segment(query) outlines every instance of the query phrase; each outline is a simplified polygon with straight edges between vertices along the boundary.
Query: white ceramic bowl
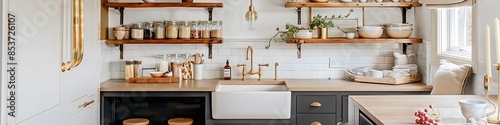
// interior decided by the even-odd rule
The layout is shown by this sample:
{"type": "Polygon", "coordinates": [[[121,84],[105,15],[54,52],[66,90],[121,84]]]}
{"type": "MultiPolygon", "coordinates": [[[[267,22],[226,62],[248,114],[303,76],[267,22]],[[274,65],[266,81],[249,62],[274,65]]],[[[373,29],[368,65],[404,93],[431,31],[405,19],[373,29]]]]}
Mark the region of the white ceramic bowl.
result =
{"type": "Polygon", "coordinates": [[[375,2],[379,3],[385,1],[383,0],[375,0],[375,2]]]}
{"type": "Polygon", "coordinates": [[[359,0],[360,3],[365,3],[369,0],[359,0]]]}
{"type": "Polygon", "coordinates": [[[345,3],[349,3],[353,1],[351,0],[340,0],[340,2],[345,3]]]}
{"type": "Polygon", "coordinates": [[[471,100],[460,100],[459,103],[462,115],[466,118],[468,119],[471,118],[481,118],[485,117],[486,113],[487,103],[483,101],[471,100]]]}
{"type": "Polygon", "coordinates": [[[157,78],[161,77],[166,73],[164,72],[150,72],[150,75],[155,78],[157,78]]]}
{"type": "Polygon", "coordinates": [[[383,25],[387,28],[388,27],[412,27],[412,24],[408,24],[398,23],[389,23],[391,24],[387,24],[383,25]]]}
{"type": "Polygon", "coordinates": [[[399,2],[401,0],[390,0],[393,2],[399,2]]]}
{"type": "Polygon", "coordinates": [[[122,40],[125,36],[126,32],[124,31],[113,31],[113,34],[117,40],[122,40]]]}
{"type": "Polygon", "coordinates": [[[357,32],[357,29],[355,28],[341,28],[340,30],[345,33],[353,33],[357,32]]]}
{"type": "Polygon", "coordinates": [[[358,26],[358,29],[374,29],[378,30],[379,29],[383,29],[383,27],[381,26],[358,26]]]}
{"type": "Polygon", "coordinates": [[[299,31],[296,36],[296,38],[305,39],[311,39],[312,37],[312,32],[311,32],[308,30],[299,30],[299,31]]]}
{"type": "Polygon", "coordinates": [[[358,29],[358,35],[363,38],[377,38],[381,37],[383,33],[383,29],[381,28],[379,29],[358,29]]]}
{"type": "Polygon", "coordinates": [[[394,38],[407,38],[411,36],[413,30],[411,29],[386,29],[386,32],[389,37],[394,38]]]}

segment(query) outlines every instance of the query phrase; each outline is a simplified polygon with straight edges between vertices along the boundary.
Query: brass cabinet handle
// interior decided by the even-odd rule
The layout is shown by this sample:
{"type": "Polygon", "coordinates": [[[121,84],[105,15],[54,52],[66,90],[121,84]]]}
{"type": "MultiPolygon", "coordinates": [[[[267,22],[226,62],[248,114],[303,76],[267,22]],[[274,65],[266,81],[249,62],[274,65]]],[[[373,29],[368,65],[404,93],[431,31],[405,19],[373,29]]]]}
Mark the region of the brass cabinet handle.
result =
{"type": "Polygon", "coordinates": [[[72,49],[71,56],[72,54],[71,60],[65,63],[63,62],[61,66],[61,71],[63,72],[68,71],[72,68],[76,67],[77,66],[82,62],[83,56],[84,43],[83,38],[84,35],[83,30],[83,0],[73,0],[72,9],[72,49]]]}
{"type": "Polygon", "coordinates": [[[312,123],[310,124],[312,125],[321,125],[321,123],[317,121],[316,121],[312,123]]]}
{"type": "Polygon", "coordinates": [[[92,100],[88,102],[84,102],[81,106],[80,104],[80,107],[84,107],[85,108],[94,103],[96,101],[92,100]]]}
{"type": "Polygon", "coordinates": [[[321,107],[321,103],[317,102],[313,102],[313,104],[312,102],[310,106],[313,107],[321,107]]]}

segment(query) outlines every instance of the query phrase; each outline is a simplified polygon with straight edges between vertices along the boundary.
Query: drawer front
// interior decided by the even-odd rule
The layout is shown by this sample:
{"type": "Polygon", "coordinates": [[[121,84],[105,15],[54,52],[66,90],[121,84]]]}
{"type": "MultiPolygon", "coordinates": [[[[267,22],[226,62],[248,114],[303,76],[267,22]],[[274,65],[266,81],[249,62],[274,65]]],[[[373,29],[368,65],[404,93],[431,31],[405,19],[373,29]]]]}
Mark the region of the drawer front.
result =
{"type": "Polygon", "coordinates": [[[335,114],[298,114],[297,117],[297,125],[310,125],[314,122],[318,122],[322,124],[320,125],[336,125],[336,120],[335,122],[336,117],[335,114]]]}
{"type": "Polygon", "coordinates": [[[305,96],[297,96],[297,101],[296,99],[297,105],[297,113],[301,114],[302,113],[335,113],[336,111],[336,96],[328,95],[317,95],[309,96],[303,95],[305,96]],[[312,106],[312,104],[316,104],[316,106],[312,106]],[[320,105],[320,106],[318,105],[319,103],[320,105]]]}

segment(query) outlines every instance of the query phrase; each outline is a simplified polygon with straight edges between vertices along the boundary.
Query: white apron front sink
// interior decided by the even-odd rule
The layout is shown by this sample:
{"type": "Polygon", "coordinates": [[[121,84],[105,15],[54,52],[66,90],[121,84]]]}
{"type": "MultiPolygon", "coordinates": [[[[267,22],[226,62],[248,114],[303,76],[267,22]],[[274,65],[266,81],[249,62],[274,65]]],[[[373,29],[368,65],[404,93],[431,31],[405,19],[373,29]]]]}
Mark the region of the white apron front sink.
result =
{"type": "Polygon", "coordinates": [[[291,114],[291,93],[285,85],[275,85],[253,84],[225,84],[221,85],[218,85],[215,92],[212,92],[212,117],[215,119],[289,119],[291,114]]]}

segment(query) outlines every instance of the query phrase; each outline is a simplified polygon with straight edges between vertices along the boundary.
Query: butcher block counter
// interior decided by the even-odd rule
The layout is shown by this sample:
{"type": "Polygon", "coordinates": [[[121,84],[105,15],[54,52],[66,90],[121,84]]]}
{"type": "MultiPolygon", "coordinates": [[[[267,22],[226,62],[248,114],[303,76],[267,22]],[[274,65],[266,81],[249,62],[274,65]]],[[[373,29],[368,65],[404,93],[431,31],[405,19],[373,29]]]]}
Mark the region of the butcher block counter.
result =
{"type": "Polygon", "coordinates": [[[240,80],[185,80],[178,83],[145,84],[133,83],[129,83],[124,80],[109,80],[105,82],[101,83],[100,91],[104,92],[108,92],[133,91],[179,91],[215,91],[217,84],[230,84],[234,83],[239,84],[286,84],[290,91],[370,91],[374,92],[381,91],[405,91],[424,92],[428,92],[432,90],[432,86],[428,86],[423,83],[416,83],[397,85],[374,84],[370,83],[362,83],[354,82],[346,80],[329,80],[307,79],[287,79],[275,81],[273,80],[264,80],[260,81],[254,80],[248,80],[244,81],[240,80]]]}
{"type": "MultiPolygon", "coordinates": [[[[482,95],[378,95],[376,96],[350,96],[349,101],[349,121],[355,125],[360,124],[358,113],[362,112],[370,120],[375,124],[380,125],[407,125],[414,124],[416,125],[414,113],[419,110],[423,110],[433,104],[434,109],[438,109],[441,114],[442,120],[439,124],[464,124],[467,122],[461,113],[458,101],[461,100],[479,100],[487,102],[486,96],[482,95]]],[[[497,96],[488,96],[496,106],[497,96]]],[[[488,108],[488,112],[494,109],[488,108]]],[[[487,104],[491,106],[491,102],[487,104]]]]}

